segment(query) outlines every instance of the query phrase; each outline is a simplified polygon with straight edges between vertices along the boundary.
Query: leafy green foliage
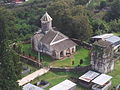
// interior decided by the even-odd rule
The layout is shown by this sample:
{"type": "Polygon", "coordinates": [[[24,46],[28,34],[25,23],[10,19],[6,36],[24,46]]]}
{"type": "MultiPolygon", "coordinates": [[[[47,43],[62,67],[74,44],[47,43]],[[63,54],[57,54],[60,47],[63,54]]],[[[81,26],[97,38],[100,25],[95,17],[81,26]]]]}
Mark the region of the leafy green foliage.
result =
{"type": "Polygon", "coordinates": [[[101,1],[100,3],[100,7],[101,9],[105,7],[106,7],[107,3],[106,5],[106,1],[101,1]]]}
{"type": "Polygon", "coordinates": [[[109,23],[110,29],[111,32],[115,32],[120,33],[120,19],[116,20],[114,20],[109,23]]]}
{"type": "Polygon", "coordinates": [[[105,21],[98,19],[94,20],[93,19],[91,23],[92,25],[94,34],[98,34],[109,33],[110,31],[109,26],[105,21]]]}
{"type": "Polygon", "coordinates": [[[7,41],[11,39],[15,36],[11,37],[11,36],[15,34],[14,32],[14,24],[13,17],[11,16],[12,14],[10,12],[3,8],[0,8],[0,26],[1,24],[0,31],[0,90],[20,90],[20,89],[16,81],[17,81],[17,80],[20,76],[20,71],[21,71],[20,67],[19,58],[15,53],[13,50],[11,50],[9,41],[7,41]],[[12,29],[13,31],[11,31],[12,29]]]}
{"type": "Polygon", "coordinates": [[[68,36],[72,38],[76,38],[82,40],[86,40],[91,36],[92,32],[91,25],[90,27],[89,20],[87,15],[88,13],[86,9],[85,11],[85,8],[81,6],[73,6],[75,5],[71,2],[74,2],[71,0],[68,4],[68,1],[61,0],[63,1],[60,1],[53,3],[48,7],[48,11],[53,19],[54,20],[53,23],[61,32],[68,36]]]}
{"type": "Polygon", "coordinates": [[[0,41],[4,38],[5,39],[14,40],[15,39],[17,35],[15,25],[14,24],[15,18],[11,12],[3,8],[0,8],[0,27],[1,25],[0,30],[1,35],[0,38],[1,40],[0,41]],[[6,32],[6,33],[5,34],[5,32],[6,32]],[[11,34],[11,32],[12,32],[12,33],[11,34]]]}
{"type": "Polygon", "coordinates": [[[33,9],[31,4],[31,7],[21,7],[14,9],[15,14],[16,18],[16,23],[15,27],[16,27],[19,38],[23,39],[23,40],[27,39],[25,38],[27,34],[32,34],[36,31],[37,31],[40,26],[40,17],[44,11],[44,9],[40,8],[36,9],[34,6],[33,9]],[[17,12],[18,11],[20,12],[17,12]]]}
{"type": "Polygon", "coordinates": [[[90,1],[88,0],[75,0],[75,4],[80,5],[78,4],[83,5],[84,5],[88,3],[90,1]]]}
{"type": "Polygon", "coordinates": [[[109,12],[108,13],[105,18],[106,21],[108,21],[120,18],[120,0],[115,0],[111,7],[111,11],[109,12]]]}

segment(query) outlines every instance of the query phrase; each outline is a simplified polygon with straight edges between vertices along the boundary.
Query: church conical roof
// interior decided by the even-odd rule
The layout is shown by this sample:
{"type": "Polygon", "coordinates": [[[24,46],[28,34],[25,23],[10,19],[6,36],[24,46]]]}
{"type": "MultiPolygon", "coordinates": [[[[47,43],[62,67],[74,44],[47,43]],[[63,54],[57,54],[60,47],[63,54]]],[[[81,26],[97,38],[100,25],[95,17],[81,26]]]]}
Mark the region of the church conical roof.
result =
{"type": "Polygon", "coordinates": [[[45,22],[50,21],[52,20],[52,19],[48,13],[46,12],[41,19],[41,21],[47,21],[45,22]]]}

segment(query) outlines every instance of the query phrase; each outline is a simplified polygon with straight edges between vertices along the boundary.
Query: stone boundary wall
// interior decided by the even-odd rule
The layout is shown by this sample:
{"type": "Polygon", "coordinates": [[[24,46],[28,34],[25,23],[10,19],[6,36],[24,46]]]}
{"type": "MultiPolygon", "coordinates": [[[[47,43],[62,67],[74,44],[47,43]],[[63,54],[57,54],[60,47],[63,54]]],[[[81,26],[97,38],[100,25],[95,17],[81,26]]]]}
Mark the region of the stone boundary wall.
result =
{"type": "Polygon", "coordinates": [[[37,68],[39,67],[39,63],[28,58],[24,56],[20,56],[20,61],[21,61],[29,65],[31,65],[37,68]]]}
{"type": "Polygon", "coordinates": [[[120,56],[119,56],[113,60],[118,61],[119,60],[120,62],[120,56]]]}
{"type": "Polygon", "coordinates": [[[81,41],[77,39],[71,38],[71,40],[72,40],[77,44],[80,46],[82,46],[87,49],[92,49],[92,45],[84,41],[81,41]]]}
{"type": "Polygon", "coordinates": [[[83,72],[83,73],[89,70],[91,70],[91,65],[87,66],[83,66],[75,67],[50,67],[50,71],[57,72],[83,72]]]}

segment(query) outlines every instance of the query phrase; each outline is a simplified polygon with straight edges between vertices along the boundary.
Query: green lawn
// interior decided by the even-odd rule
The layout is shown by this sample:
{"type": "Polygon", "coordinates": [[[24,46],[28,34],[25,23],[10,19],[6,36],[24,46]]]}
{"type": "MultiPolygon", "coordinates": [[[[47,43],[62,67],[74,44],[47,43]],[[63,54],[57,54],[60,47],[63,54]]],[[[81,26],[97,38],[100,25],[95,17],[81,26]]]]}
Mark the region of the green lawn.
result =
{"type": "Polygon", "coordinates": [[[80,59],[83,59],[83,64],[80,66],[85,66],[90,64],[89,57],[89,50],[82,48],[78,48],[75,54],[62,60],[58,60],[54,61],[50,64],[50,66],[59,67],[66,67],[75,66],[79,65],[80,59]],[[74,61],[74,65],[72,65],[72,61],[74,61]]]}
{"type": "MultiPolygon", "coordinates": [[[[71,77],[77,77],[81,76],[81,73],[77,74],[68,72],[49,72],[47,73],[42,76],[37,78],[30,83],[34,84],[39,81],[42,80],[48,81],[50,84],[51,85],[44,90],[50,90],[48,89],[59,83],[65,80],[70,78],[71,77]]],[[[80,86],[77,86],[77,90],[84,90],[86,89],[80,86]]]]}
{"type": "Polygon", "coordinates": [[[113,77],[112,80],[112,85],[114,86],[118,86],[116,85],[120,84],[120,68],[119,70],[120,66],[120,60],[116,62],[115,65],[114,71],[108,74],[111,75],[113,77]]]}
{"type": "MultiPolygon", "coordinates": [[[[33,57],[39,58],[38,57],[38,53],[32,50],[32,48],[31,44],[21,44],[21,48],[22,46],[21,51],[23,52],[24,50],[25,54],[25,55],[29,55],[29,54],[33,57]]],[[[42,62],[45,66],[49,64],[53,59],[49,56],[45,54],[42,54],[43,62],[42,62]]]]}
{"type": "Polygon", "coordinates": [[[113,33],[114,35],[119,36],[120,36],[120,33],[113,33]]]}
{"type": "MultiPolygon", "coordinates": [[[[83,58],[83,62],[82,66],[85,66],[90,64],[89,57],[89,50],[83,48],[79,48],[78,46],[77,50],[74,55],[73,55],[69,57],[64,58],[66,59],[60,60],[54,60],[49,56],[45,54],[42,54],[43,62],[42,61],[43,65],[48,66],[48,65],[53,66],[60,67],[64,67],[77,66],[79,63],[81,58],[82,60],[83,58]],[[74,65],[72,65],[72,61],[74,61],[74,65]]],[[[24,50],[25,54],[25,55],[29,55],[29,54],[33,57],[34,57],[38,58],[37,54],[38,56],[37,52],[33,51],[31,45],[32,44],[21,44],[21,48],[22,46],[21,51],[23,52],[24,50]]]]}

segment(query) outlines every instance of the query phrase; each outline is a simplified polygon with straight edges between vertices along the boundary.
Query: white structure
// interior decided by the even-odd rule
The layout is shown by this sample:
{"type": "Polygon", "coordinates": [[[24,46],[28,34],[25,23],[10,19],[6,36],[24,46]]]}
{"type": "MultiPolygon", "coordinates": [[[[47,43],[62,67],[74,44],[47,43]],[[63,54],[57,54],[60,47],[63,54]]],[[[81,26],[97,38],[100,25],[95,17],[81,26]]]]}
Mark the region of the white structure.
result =
{"type": "Polygon", "coordinates": [[[69,80],[66,80],[56,85],[49,89],[50,90],[76,90],[76,84],[69,80]]]}
{"type": "Polygon", "coordinates": [[[80,77],[78,78],[81,80],[88,82],[90,82],[99,75],[101,74],[93,71],[89,71],[80,77]]]}
{"type": "Polygon", "coordinates": [[[94,79],[92,82],[95,83],[92,87],[92,90],[108,90],[108,89],[111,85],[111,81],[110,81],[112,77],[108,75],[105,74],[101,74],[101,75],[94,79]]]}
{"type": "Polygon", "coordinates": [[[101,74],[93,71],[89,71],[83,75],[80,77],[79,76],[80,81],[79,79],[79,84],[80,84],[85,87],[90,88],[90,90],[108,90],[108,89],[111,85],[111,81],[110,81],[112,77],[108,75],[104,74],[101,74]]]}
{"type": "Polygon", "coordinates": [[[110,37],[114,35],[112,34],[103,34],[101,35],[94,36],[91,38],[98,39],[102,39],[102,40],[110,37]]]}
{"type": "Polygon", "coordinates": [[[23,86],[23,90],[45,90],[32,84],[29,83],[23,86]]]}
{"type": "Polygon", "coordinates": [[[106,41],[111,43],[113,47],[113,50],[117,52],[120,46],[120,37],[116,36],[113,34],[105,34],[101,35],[98,35],[91,38],[94,39],[96,41],[101,40],[106,41]]]}

